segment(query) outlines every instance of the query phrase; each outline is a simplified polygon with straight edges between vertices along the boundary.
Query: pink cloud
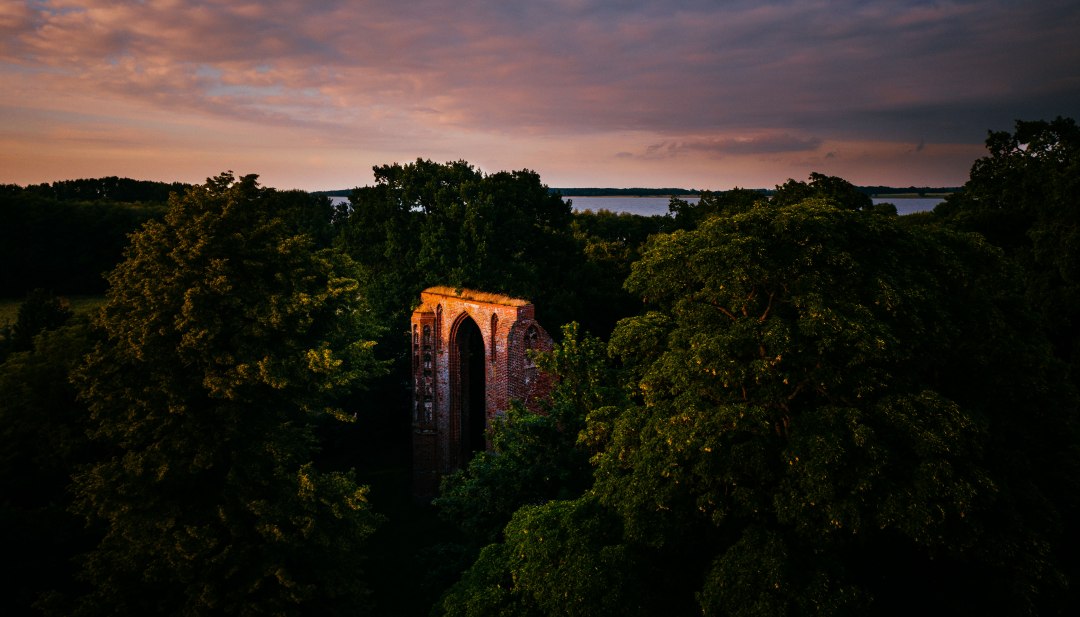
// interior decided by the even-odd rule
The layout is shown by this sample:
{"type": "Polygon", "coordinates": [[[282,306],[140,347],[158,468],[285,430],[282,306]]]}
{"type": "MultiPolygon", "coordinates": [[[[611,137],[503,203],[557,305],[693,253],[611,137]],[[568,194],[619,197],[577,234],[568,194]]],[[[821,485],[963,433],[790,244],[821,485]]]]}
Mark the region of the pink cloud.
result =
{"type": "MultiPolygon", "coordinates": [[[[281,127],[310,145],[346,140],[383,153],[446,151],[453,160],[455,143],[481,153],[513,147],[524,160],[556,140],[574,141],[580,164],[611,159],[610,152],[635,153],[618,159],[623,162],[666,159],[707,169],[721,155],[726,163],[819,152],[827,142],[860,141],[939,144],[981,142],[986,130],[1009,128],[1013,118],[1073,113],[1080,105],[1080,50],[1073,41],[1080,24],[1080,8],[1061,0],[1020,7],[1008,1],[932,3],[855,2],[582,2],[494,4],[481,2],[288,2],[58,0],[0,5],[0,74],[6,86],[0,104],[11,108],[88,109],[105,116],[121,106],[135,116],[113,116],[110,122],[156,122],[165,115],[191,127],[236,122],[254,135],[267,126],[281,127]]],[[[0,135],[15,130],[0,119],[0,135]]]]}

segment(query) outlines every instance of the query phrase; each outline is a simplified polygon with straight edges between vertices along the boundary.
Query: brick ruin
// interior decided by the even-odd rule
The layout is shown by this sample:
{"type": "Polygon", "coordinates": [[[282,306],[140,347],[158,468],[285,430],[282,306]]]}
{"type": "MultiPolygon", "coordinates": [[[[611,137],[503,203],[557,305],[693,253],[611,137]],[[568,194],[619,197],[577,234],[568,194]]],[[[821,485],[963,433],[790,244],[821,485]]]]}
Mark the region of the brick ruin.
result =
{"type": "Polygon", "coordinates": [[[528,350],[551,351],[553,343],[551,338],[535,319],[535,305],[525,300],[464,289],[433,287],[422,291],[420,306],[413,312],[411,322],[413,390],[413,492],[416,499],[427,500],[436,495],[440,478],[466,465],[475,452],[488,448],[487,430],[496,416],[504,412],[513,400],[519,400],[530,406],[548,393],[550,382],[528,357],[528,350]]]}

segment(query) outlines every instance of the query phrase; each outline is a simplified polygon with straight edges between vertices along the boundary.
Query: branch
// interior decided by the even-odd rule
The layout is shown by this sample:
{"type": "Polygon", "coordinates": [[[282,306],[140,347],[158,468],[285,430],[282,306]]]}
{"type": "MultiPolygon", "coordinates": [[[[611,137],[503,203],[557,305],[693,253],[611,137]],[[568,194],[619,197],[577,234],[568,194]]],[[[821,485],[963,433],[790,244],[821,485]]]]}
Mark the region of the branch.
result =
{"type": "Polygon", "coordinates": [[[737,321],[738,317],[729,310],[723,306],[713,301],[706,301],[709,305],[715,308],[725,315],[733,321],[737,321]]]}
{"type": "Polygon", "coordinates": [[[762,314],[758,319],[759,323],[763,323],[769,315],[773,306],[774,296],[775,298],[775,291],[769,293],[767,306],[762,314]]]}
{"type": "Polygon", "coordinates": [[[742,308],[742,313],[745,318],[749,316],[747,308],[750,302],[755,298],[757,294],[757,290],[756,285],[750,292],[745,299],[742,308]]]}

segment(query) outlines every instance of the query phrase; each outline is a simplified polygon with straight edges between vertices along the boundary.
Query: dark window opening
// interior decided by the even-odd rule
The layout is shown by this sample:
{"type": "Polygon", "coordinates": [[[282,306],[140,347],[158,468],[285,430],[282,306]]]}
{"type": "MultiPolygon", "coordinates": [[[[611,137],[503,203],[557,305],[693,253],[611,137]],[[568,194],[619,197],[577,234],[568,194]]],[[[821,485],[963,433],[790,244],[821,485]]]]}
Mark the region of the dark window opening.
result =
{"type": "Polygon", "coordinates": [[[458,391],[461,416],[460,421],[461,431],[462,465],[467,464],[474,454],[485,449],[486,413],[485,350],[483,339],[480,329],[472,319],[466,318],[459,326],[457,336],[459,359],[459,370],[458,391]]]}

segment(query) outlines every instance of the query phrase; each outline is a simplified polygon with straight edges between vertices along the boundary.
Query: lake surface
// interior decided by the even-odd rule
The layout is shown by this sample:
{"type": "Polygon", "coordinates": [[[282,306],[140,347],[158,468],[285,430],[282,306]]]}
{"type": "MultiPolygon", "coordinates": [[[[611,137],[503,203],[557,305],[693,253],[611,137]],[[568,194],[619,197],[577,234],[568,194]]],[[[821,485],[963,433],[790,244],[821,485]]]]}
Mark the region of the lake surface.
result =
{"type": "MultiPolygon", "coordinates": [[[[575,211],[592,210],[608,210],[614,212],[623,212],[647,216],[668,214],[669,197],[583,197],[565,196],[564,198],[570,200],[575,211]]],[[[900,215],[932,210],[936,205],[942,202],[943,198],[874,198],[873,203],[892,203],[897,207],[897,211],[900,215]]],[[[683,198],[688,202],[697,204],[698,198],[683,198]]]]}
{"type": "MultiPolygon", "coordinates": [[[[565,196],[564,198],[570,200],[574,211],[593,210],[591,211],[606,210],[618,213],[622,212],[646,216],[668,214],[669,197],[583,197],[565,196]]],[[[938,204],[942,202],[943,198],[874,198],[873,203],[894,203],[900,215],[932,210],[938,204]]],[[[347,197],[330,197],[335,204],[349,202],[347,197]]],[[[691,203],[697,203],[698,198],[692,197],[684,199],[691,203]]]]}

